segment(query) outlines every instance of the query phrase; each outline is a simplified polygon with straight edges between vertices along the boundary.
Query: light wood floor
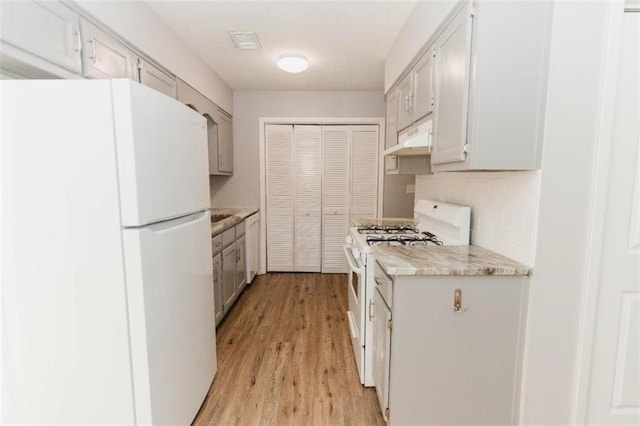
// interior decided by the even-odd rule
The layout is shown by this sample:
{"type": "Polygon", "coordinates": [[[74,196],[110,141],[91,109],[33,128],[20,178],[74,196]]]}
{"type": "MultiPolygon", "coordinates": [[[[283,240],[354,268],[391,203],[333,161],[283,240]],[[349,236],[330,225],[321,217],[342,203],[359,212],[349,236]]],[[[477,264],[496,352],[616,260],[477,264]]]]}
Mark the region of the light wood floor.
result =
{"type": "Polygon", "coordinates": [[[359,383],[346,320],[347,300],[347,278],[345,274],[273,273],[256,277],[217,329],[218,371],[208,395],[193,424],[200,425],[384,425],[374,388],[365,388],[359,383]]]}

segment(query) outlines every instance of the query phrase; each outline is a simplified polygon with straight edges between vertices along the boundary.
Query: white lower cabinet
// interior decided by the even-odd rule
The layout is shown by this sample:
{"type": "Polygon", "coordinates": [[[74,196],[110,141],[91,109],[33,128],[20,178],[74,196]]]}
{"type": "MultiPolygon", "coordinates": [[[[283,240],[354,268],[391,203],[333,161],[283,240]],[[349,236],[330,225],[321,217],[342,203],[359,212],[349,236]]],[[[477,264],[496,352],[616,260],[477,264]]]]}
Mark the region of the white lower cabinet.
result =
{"type": "Polygon", "coordinates": [[[372,306],[375,306],[373,317],[373,336],[374,348],[373,377],[378,398],[385,420],[388,420],[389,394],[390,345],[391,341],[391,331],[390,327],[392,318],[390,309],[386,304],[379,291],[376,288],[373,298],[372,306]]]}
{"type": "Polygon", "coordinates": [[[223,284],[223,307],[225,312],[228,311],[235,300],[237,295],[235,279],[236,281],[236,271],[237,255],[235,243],[223,249],[222,254],[223,284]]]}
{"type": "MultiPolygon", "coordinates": [[[[247,283],[246,276],[246,259],[245,255],[246,251],[245,235],[238,238],[235,244],[236,252],[236,286],[238,295],[243,291],[247,283]]],[[[242,226],[244,227],[244,223],[242,226]]]]}
{"type": "Polygon", "coordinates": [[[381,273],[376,271],[377,287],[373,302],[374,380],[382,411],[389,424],[462,424],[466,425],[493,424],[517,424],[522,347],[526,312],[527,277],[499,276],[398,276],[393,279],[390,292],[385,292],[381,273]],[[460,305],[456,311],[456,300],[460,305]]]}
{"type": "Polygon", "coordinates": [[[224,308],[222,294],[223,296],[223,291],[222,286],[223,282],[222,263],[221,254],[218,254],[213,257],[213,282],[214,290],[215,312],[215,321],[216,327],[220,322],[224,315],[224,308]]]}
{"type": "Polygon", "coordinates": [[[247,282],[247,269],[246,252],[245,221],[224,231],[212,237],[213,253],[213,279],[215,303],[215,314],[216,324],[217,326],[231,308],[246,286],[247,282]]]}
{"type": "Polygon", "coordinates": [[[260,215],[256,213],[245,219],[245,231],[246,239],[245,243],[246,269],[246,276],[247,284],[250,284],[258,272],[259,262],[259,241],[260,215]]]}

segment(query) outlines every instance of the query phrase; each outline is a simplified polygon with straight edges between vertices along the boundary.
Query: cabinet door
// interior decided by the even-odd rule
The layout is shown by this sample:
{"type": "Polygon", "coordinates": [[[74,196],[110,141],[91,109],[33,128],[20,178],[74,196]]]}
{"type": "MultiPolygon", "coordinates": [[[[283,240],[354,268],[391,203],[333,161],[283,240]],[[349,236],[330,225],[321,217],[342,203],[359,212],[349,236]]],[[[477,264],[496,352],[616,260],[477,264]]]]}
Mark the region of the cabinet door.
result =
{"type": "Polygon", "coordinates": [[[321,272],[321,218],[322,184],[321,175],[322,153],[322,138],[321,125],[294,125],[294,171],[295,193],[295,270],[301,272],[321,272]]]}
{"type": "Polygon", "coordinates": [[[267,221],[266,225],[267,235],[267,271],[294,271],[294,201],[293,166],[293,125],[266,125],[266,185],[267,221]]]}
{"type": "Polygon", "coordinates": [[[373,320],[372,335],[374,352],[373,367],[372,374],[379,402],[384,418],[388,421],[386,410],[389,408],[389,386],[391,335],[391,330],[389,326],[391,319],[391,312],[382,298],[378,289],[375,289],[373,299],[373,320]]]}
{"type": "Polygon", "coordinates": [[[22,49],[30,53],[81,75],[82,70],[81,55],[81,42],[79,24],[79,17],[75,12],[59,2],[47,1],[1,1],[0,6],[1,15],[0,39],[22,49]]]}
{"type": "Polygon", "coordinates": [[[81,20],[83,55],[84,75],[91,78],[128,78],[133,79],[135,75],[134,55],[128,48],[114,39],[106,33],[87,21],[83,19],[81,20]]]}
{"type": "Polygon", "coordinates": [[[434,52],[428,50],[415,66],[412,72],[413,79],[412,84],[412,121],[416,121],[433,111],[433,96],[432,85],[433,63],[434,52]]]}
{"type": "Polygon", "coordinates": [[[139,59],[139,82],[173,98],[177,98],[176,81],[174,77],[148,62],[140,58],[139,59]]]}
{"type": "Polygon", "coordinates": [[[411,72],[402,79],[397,88],[398,94],[397,130],[401,130],[412,124],[411,105],[412,90],[411,79],[411,72]]]}
{"type": "Polygon", "coordinates": [[[246,285],[247,282],[246,277],[246,260],[245,253],[246,249],[245,236],[241,236],[235,243],[236,249],[236,282],[237,292],[238,297],[246,285]]]}
{"type": "Polygon", "coordinates": [[[235,242],[223,250],[222,255],[223,281],[223,305],[225,314],[228,311],[235,300],[237,295],[236,286],[236,272],[237,258],[235,242]]]}
{"type": "Polygon", "coordinates": [[[218,171],[222,174],[231,175],[233,172],[233,146],[232,123],[232,118],[222,110],[219,110],[218,135],[218,171]]]}
{"type": "Polygon", "coordinates": [[[218,162],[219,133],[220,127],[218,124],[219,119],[217,120],[218,116],[214,117],[208,113],[203,113],[207,123],[208,157],[209,155],[209,175],[219,175],[218,162]]]}
{"type": "Polygon", "coordinates": [[[379,130],[377,125],[370,125],[366,126],[351,126],[351,157],[350,218],[363,217],[373,217],[377,216],[378,199],[378,162],[379,130]]]}
{"type": "Polygon", "coordinates": [[[204,101],[207,99],[195,89],[188,84],[184,81],[179,78],[176,78],[176,83],[177,99],[182,103],[188,106],[202,114],[206,113],[205,112],[205,108],[204,101]]]}
{"type": "Polygon", "coordinates": [[[224,315],[223,294],[223,290],[222,286],[223,282],[222,265],[222,261],[221,256],[222,255],[218,254],[213,257],[213,282],[214,290],[215,312],[215,324],[218,325],[224,315]]]}
{"type": "Polygon", "coordinates": [[[252,282],[258,271],[259,263],[259,214],[255,214],[246,219],[248,224],[246,233],[247,237],[246,243],[246,253],[247,275],[246,279],[248,284],[252,282]]]}
{"type": "MultiPolygon", "coordinates": [[[[397,145],[398,141],[397,114],[398,116],[398,95],[397,88],[387,93],[386,110],[386,124],[385,147],[387,149],[397,145]]],[[[398,167],[398,160],[397,156],[385,156],[385,172],[389,172],[396,171],[398,167]]]]}
{"type": "Polygon", "coordinates": [[[431,159],[432,164],[450,163],[465,160],[466,155],[465,151],[468,107],[470,56],[471,50],[471,29],[472,19],[466,7],[455,17],[436,41],[436,76],[434,131],[431,159]]]}

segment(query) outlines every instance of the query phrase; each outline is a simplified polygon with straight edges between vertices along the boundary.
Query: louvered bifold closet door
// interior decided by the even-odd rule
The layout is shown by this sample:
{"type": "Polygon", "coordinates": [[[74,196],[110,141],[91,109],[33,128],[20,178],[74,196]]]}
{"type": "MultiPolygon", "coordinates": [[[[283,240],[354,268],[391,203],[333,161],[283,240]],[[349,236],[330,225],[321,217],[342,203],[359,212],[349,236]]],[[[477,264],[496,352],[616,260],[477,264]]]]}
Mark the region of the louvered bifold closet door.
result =
{"type": "Polygon", "coordinates": [[[295,197],[295,271],[304,272],[321,272],[321,216],[322,184],[321,177],[322,143],[321,125],[294,125],[294,175],[295,197]]]}
{"type": "Polygon", "coordinates": [[[342,248],[345,243],[345,238],[348,234],[349,224],[349,208],[350,126],[323,126],[323,208],[322,227],[323,243],[322,272],[337,272],[342,273],[347,272],[347,265],[345,256],[342,248]]]}
{"type": "Polygon", "coordinates": [[[378,160],[379,138],[379,127],[376,125],[369,125],[365,126],[351,126],[351,177],[350,218],[367,217],[377,217],[378,185],[378,160]]]}
{"type": "Polygon", "coordinates": [[[294,195],[293,138],[293,125],[266,125],[266,179],[267,221],[266,225],[267,233],[267,271],[294,271],[295,264],[294,257],[294,195]]]}

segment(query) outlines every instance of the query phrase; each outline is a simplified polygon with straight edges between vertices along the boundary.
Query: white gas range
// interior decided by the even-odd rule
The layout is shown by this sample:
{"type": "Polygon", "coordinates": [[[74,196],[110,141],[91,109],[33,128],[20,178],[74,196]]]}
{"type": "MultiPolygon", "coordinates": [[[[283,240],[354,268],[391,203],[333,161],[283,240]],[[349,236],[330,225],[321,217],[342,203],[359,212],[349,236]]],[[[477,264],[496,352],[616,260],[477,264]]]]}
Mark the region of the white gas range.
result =
{"type": "Polygon", "coordinates": [[[414,209],[414,219],[355,219],[344,248],[349,267],[348,293],[349,307],[347,314],[354,353],[361,383],[365,386],[374,386],[372,370],[373,364],[373,354],[371,305],[375,286],[374,270],[375,260],[371,247],[375,245],[468,245],[470,232],[470,207],[455,204],[426,200],[419,200],[414,209]]]}

